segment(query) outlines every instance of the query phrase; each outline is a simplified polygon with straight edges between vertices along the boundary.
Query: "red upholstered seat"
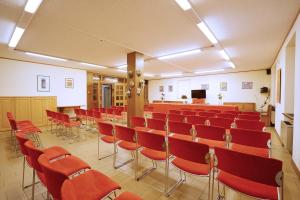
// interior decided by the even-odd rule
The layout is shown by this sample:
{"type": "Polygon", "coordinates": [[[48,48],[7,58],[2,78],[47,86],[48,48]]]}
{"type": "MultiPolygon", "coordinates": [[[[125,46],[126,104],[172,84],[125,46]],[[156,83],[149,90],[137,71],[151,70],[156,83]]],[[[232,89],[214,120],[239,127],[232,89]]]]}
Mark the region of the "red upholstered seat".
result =
{"type": "Polygon", "coordinates": [[[243,145],[232,143],[234,144],[232,144],[230,149],[236,151],[243,153],[259,156],[265,157],[269,157],[269,149],[264,148],[260,148],[254,147],[243,145]]]}
{"type": "Polygon", "coordinates": [[[152,119],[148,118],[147,121],[147,127],[153,129],[157,130],[161,130],[164,131],[165,129],[165,120],[156,119],[152,119]]]}
{"type": "Polygon", "coordinates": [[[176,134],[170,134],[170,136],[172,136],[174,138],[185,140],[192,141],[193,137],[190,135],[176,134]]]}
{"type": "Polygon", "coordinates": [[[197,175],[206,175],[208,174],[210,169],[209,165],[205,164],[204,164],[193,162],[179,158],[175,158],[171,163],[180,169],[181,169],[189,173],[197,175]]]}
{"type": "Polygon", "coordinates": [[[116,198],[114,199],[117,200],[142,200],[142,198],[132,193],[128,192],[124,192],[121,194],[116,198]]]}
{"type": "Polygon", "coordinates": [[[277,187],[275,187],[263,184],[246,179],[227,173],[221,170],[217,178],[218,180],[226,185],[231,188],[239,191],[250,196],[257,197],[263,199],[278,200],[277,187]]]}
{"type": "Polygon", "coordinates": [[[148,158],[152,159],[153,160],[161,161],[166,159],[166,152],[154,150],[148,148],[144,148],[141,152],[141,154],[142,154],[148,158]]]}
{"type": "Polygon", "coordinates": [[[124,149],[131,151],[133,151],[140,147],[141,146],[136,144],[136,143],[124,141],[122,141],[118,143],[118,146],[124,149]]]}
{"type": "Polygon", "coordinates": [[[101,199],[112,192],[113,191],[121,188],[119,184],[115,182],[105,175],[95,170],[90,170],[70,180],[65,180],[61,188],[61,194],[62,200],[94,200],[101,199]]]}
{"type": "Polygon", "coordinates": [[[226,147],[226,142],[224,141],[213,140],[202,138],[201,138],[197,140],[199,143],[208,145],[210,148],[218,147],[222,148],[226,147]]]}
{"type": "Polygon", "coordinates": [[[146,125],[146,123],[145,118],[141,117],[132,117],[131,120],[131,127],[134,127],[132,128],[137,127],[145,127],[146,125]]]}
{"type": "Polygon", "coordinates": [[[104,136],[100,138],[102,139],[101,140],[107,143],[114,143],[114,141],[116,141],[114,137],[115,136],[104,136]]]}
{"type": "Polygon", "coordinates": [[[42,150],[44,154],[46,154],[49,159],[52,160],[52,159],[67,155],[71,155],[70,154],[68,151],[61,147],[57,146],[52,146],[54,147],[47,148],[42,150]]]}

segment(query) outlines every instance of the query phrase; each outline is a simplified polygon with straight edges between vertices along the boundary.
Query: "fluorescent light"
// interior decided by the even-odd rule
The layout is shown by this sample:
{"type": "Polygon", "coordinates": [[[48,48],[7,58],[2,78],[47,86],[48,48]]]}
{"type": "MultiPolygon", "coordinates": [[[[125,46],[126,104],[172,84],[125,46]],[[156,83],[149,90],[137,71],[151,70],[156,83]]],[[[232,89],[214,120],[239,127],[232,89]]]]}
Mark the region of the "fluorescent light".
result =
{"type": "Polygon", "coordinates": [[[178,5],[185,11],[191,9],[191,6],[188,0],[175,0],[178,5]]]}
{"type": "Polygon", "coordinates": [[[42,0],[28,0],[25,6],[25,11],[31,13],[35,13],[39,7],[42,2],[42,0]]]}
{"type": "Polygon", "coordinates": [[[218,43],[217,39],[215,37],[209,29],[204,22],[201,22],[197,24],[198,27],[210,41],[210,42],[214,44],[218,43]]]}
{"type": "Polygon", "coordinates": [[[235,68],[235,64],[234,63],[230,61],[229,63],[228,61],[228,63],[231,68],[235,68]]]}
{"type": "Polygon", "coordinates": [[[118,69],[117,71],[119,72],[126,73],[128,72],[126,70],[118,69]]]}
{"type": "Polygon", "coordinates": [[[104,78],[105,83],[106,82],[113,83],[117,83],[118,81],[118,79],[116,78],[109,78],[108,77],[104,78]]]}
{"type": "Polygon", "coordinates": [[[40,57],[43,58],[55,60],[62,61],[68,61],[65,59],[56,57],[48,56],[40,54],[33,53],[29,52],[25,52],[25,54],[32,56],[40,57]]]}
{"type": "Polygon", "coordinates": [[[125,64],[117,67],[118,69],[122,69],[127,68],[127,64],[125,64]]]}
{"type": "Polygon", "coordinates": [[[182,72],[180,72],[176,73],[164,74],[159,75],[162,77],[167,77],[180,76],[182,75],[182,72]]]}
{"type": "Polygon", "coordinates": [[[149,77],[154,77],[154,74],[146,73],[144,73],[144,76],[149,77]]]}
{"type": "Polygon", "coordinates": [[[215,69],[217,70],[212,70],[200,71],[194,72],[197,74],[203,74],[217,72],[224,71],[224,69],[215,69]]]}
{"type": "Polygon", "coordinates": [[[23,34],[25,30],[23,28],[17,27],[16,27],[10,41],[8,45],[10,47],[14,47],[12,48],[16,47],[23,34]]]}
{"type": "Polygon", "coordinates": [[[101,79],[98,77],[93,77],[93,80],[98,81],[101,79]]]}
{"type": "Polygon", "coordinates": [[[162,60],[167,59],[168,59],[176,57],[185,56],[195,54],[201,52],[201,49],[194,49],[196,50],[187,51],[178,53],[170,54],[165,56],[161,56],[156,59],[162,60]]]}
{"type": "Polygon", "coordinates": [[[81,65],[84,65],[94,67],[103,68],[107,68],[104,66],[93,64],[88,63],[80,62],[81,65]]]}
{"type": "Polygon", "coordinates": [[[226,52],[224,51],[226,50],[220,50],[219,52],[224,59],[228,61],[230,60],[230,59],[226,52]]]}

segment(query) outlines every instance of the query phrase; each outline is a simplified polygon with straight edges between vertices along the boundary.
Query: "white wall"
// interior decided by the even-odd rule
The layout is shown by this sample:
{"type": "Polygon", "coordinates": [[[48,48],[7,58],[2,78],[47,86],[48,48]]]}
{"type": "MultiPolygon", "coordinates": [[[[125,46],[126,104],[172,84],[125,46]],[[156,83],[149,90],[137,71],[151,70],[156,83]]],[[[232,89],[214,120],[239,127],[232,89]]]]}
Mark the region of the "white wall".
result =
{"type": "Polygon", "coordinates": [[[26,62],[4,59],[0,59],[0,96],[57,96],[57,106],[68,106],[79,105],[86,106],[87,102],[87,76],[86,71],[82,70],[59,67],[51,66],[42,64],[38,64],[26,62]],[[50,92],[37,92],[37,75],[50,76],[50,92]],[[74,89],[65,88],[65,78],[74,78],[74,89]]]}
{"type": "Polygon", "coordinates": [[[223,102],[255,102],[258,108],[262,105],[267,95],[260,93],[260,88],[264,86],[270,89],[271,87],[271,76],[266,74],[266,70],[259,70],[261,71],[256,71],[213,75],[197,76],[193,77],[177,78],[168,79],[152,80],[149,81],[149,101],[158,100],[160,99],[161,95],[159,91],[159,86],[164,86],[165,92],[165,100],[179,100],[183,93],[190,98],[191,90],[196,89],[201,89],[201,84],[209,84],[209,89],[207,92],[207,103],[212,104],[218,104],[217,94],[221,92],[224,96],[223,102]],[[253,89],[242,89],[242,81],[253,82],[253,89]],[[220,91],[220,82],[227,82],[227,86],[228,88],[227,92],[220,91]],[[173,84],[173,92],[168,92],[168,86],[173,84]]]}
{"type": "MultiPolygon", "coordinates": [[[[298,17],[294,25],[285,41],[275,62],[274,67],[277,69],[281,68],[282,72],[282,99],[281,103],[275,103],[276,107],[275,126],[277,132],[280,136],[280,123],[283,118],[282,113],[285,112],[289,112],[294,108],[294,124],[293,153],[292,157],[299,170],[300,168],[300,14],[298,17]],[[293,74],[293,69],[290,68],[289,55],[286,55],[286,52],[293,51],[288,49],[287,46],[295,34],[296,36],[295,46],[294,52],[295,50],[295,68],[293,74]],[[293,102],[289,97],[293,89],[294,91],[294,97],[293,102]],[[289,105],[294,102],[293,106],[289,105]],[[294,85],[294,89],[290,85],[294,85]]],[[[275,73],[272,75],[275,76],[275,73]]],[[[275,99],[275,95],[273,98],[275,99]]]]}

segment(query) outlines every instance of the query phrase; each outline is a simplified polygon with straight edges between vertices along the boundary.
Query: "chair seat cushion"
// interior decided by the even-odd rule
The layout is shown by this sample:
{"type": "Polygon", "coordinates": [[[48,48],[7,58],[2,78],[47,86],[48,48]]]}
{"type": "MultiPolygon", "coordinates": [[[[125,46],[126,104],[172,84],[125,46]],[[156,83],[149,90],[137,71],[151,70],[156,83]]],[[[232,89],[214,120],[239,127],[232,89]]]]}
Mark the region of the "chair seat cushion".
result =
{"type": "Polygon", "coordinates": [[[55,146],[49,148],[43,149],[44,154],[46,154],[50,161],[51,160],[62,156],[69,155],[71,154],[68,151],[61,147],[55,146]]]}
{"type": "Polygon", "coordinates": [[[65,200],[73,199],[80,200],[96,200],[104,198],[107,195],[113,191],[117,189],[121,189],[121,187],[115,182],[111,179],[105,175],[95,170],[90,170],[79,176],[73,178],[73,179],[65,181],[62,187],[62,199],[65,200]]]}
{"type": "Polygon", "coordinates": [[[142,200],[142,198],[132,193],[128,192],[124,192],[121,194],[116,198],[114,199],[117,200],[142,200]]]}
{"type": "Polygon", "coordinates": [[[66,156],[68,157],[51,162],[51,166],[66,176],[69,176],[84,169],[87,169],[92,168],[89,165],[80,159],[74,156],[66,156]]]}
{"type": "Polygon", "coordinates": [[[269,156],[269,149],[253,147],[249,146],[243,145],[232,143],[231,150],[237,151],[243,153],[259,156],[268,158],[269,156]]]}
{"type": "Polygon", "coordinates": [[[71,121],[68,123],[64,123],[64,126],[69,127],[81,126],[80,125],[82,124],[78,121],[71,121]]]}
{"type": "Polygon", "coordinates": [[[193,136],[189,135],[178,134],[175,133],[169,136],[173,138],[185,140],[192,141],[192,137],[193,136]]]}
{"type": "Polygon", "coordinates": [[[140,147],[141,146],[137,144],[132,142],[124,141],[120,141],[122,142],[118,143],[118,147],[119,146],[124,149],[131,151],[133,151],[140,147]]]}
{"type": "Polygon", "coordinates": [[[145,155],[144,156],[153,160],[157,160],[158,161],[167,159],[166,158],[166,152],[153,150],[148,148],[144,148],[141,152],[141,154],[145,155]]]}
{"type": "Polygon", "coordinates": [[[173,165],[182,170],[189,173],[197,175],[208,175],[210,170],[210,166],[207,164],[203,164],[190,161],[179,158],[175,158],[172,162],[173,165]]]}
{"type": "Polygon", "coordinates": [[[262,199],[266,199],[277,200],[278,198],[277,187],[267,185],[242,178],[220,170],[220,172],[218,176],[217,177],[218,180],[234,190],[235,190],[250,196],[262,199]]]}
{"type": "Polygon", "coordinates": [[[102,139],[101,140],[107,143],[115,143],[113,142],[118,140],[114,140],[116,139],[112,136],[104,136],[100,138],[102,139]]]}

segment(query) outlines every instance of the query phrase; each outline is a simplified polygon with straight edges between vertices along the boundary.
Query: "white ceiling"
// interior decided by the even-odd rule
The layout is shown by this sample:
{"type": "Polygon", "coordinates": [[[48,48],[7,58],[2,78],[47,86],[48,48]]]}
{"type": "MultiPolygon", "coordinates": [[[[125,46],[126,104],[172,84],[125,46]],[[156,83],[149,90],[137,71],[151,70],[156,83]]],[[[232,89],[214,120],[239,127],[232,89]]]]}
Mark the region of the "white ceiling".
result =
{"type": "Polygon", "coordinates": [[[190,18],[190,12],[185,12],[172,0],[76,0],[76,4],[71,0],[44,0],[40,7],[27,28],[16,49],[22,51],[27,51],[69,59],[71,62],[64,62],[52,61],[30,57],[20,52],[9,50],[7,44],[22,13],[27,0],[0,0],[0,56],[19,59],[46,63],[69,67],[81,68],[96,71],[101,71],[107,74],[119,74],[114,68],[126,63],[126,54],[136,50],[145,54],[145,72],[155,74],[182,72],[188,74],[203,69],[210,69],[225,68],[229,66],[217,51],[223,47],[236,65],[236,69],[229,69],[225,71],[238,71],[262,69],[268,68],[272,65],[284,39],[298,13],[300,6],[300,0],[228,0],[224,1],[216,0],[189,0],[195,12],[206,23],[219,41],[219,45],[213,48],[209,41],[197,27],[194,19],[190,18]],[[198,48],[206,49],[200,53],[188,56],[161,61],[154,58],[163,55],[190,50],[198,48]],[[73,61],[79,61],[111,67],[103,70],[85,67],[73,61]]]}

